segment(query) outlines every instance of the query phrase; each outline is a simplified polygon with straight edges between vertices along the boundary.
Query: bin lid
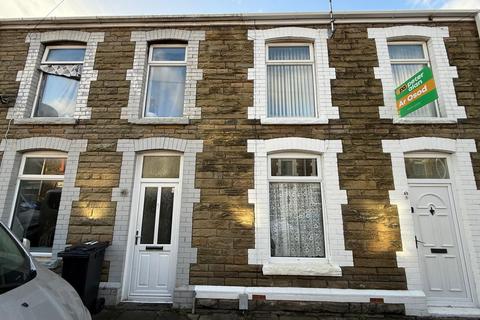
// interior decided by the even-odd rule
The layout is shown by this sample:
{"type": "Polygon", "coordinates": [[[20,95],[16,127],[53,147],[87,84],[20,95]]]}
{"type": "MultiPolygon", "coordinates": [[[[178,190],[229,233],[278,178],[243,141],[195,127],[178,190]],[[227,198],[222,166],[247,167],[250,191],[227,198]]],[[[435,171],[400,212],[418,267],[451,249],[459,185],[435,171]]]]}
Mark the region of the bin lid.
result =
{"type": "Polygon", "coordinates": [[[109,246],[109,242],[90,241],[88,242],[87,242],[65,248],[64,251],[58,253],[59,258],[60,257],[65,257],[74,256],[78,257],[80,256],[84,256],[86,257],[99,251],[103,250],[109,246]]]}

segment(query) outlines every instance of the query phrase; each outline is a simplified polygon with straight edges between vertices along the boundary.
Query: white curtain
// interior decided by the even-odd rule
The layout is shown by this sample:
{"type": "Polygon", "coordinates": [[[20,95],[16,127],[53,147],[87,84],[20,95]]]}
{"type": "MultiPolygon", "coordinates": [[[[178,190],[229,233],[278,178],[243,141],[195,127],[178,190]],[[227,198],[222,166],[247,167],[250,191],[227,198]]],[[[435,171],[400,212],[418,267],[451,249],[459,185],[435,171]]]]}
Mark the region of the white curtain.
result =
{"type": "Polygon", "coordinates": [[[315,117],[315,104],[313,78],[313,65],[270,65],[267,67],[268,113],[268,117],[315,117]]]}
{"type": "Polygon", "coordinates": [[[76,100],[79,83],[79,80],[75,80],[75,78],[64,77],[45,73],[43,74],[42,87],[42,92],[40,97],[38,106],[35,112],[35,117],[73,117],[75,110],[76,100]]]}
{"type": "Polygon", "coordinates": [[[152,66],[150,69],[149,79],[147,91],[147,104],[145,112],[145,117],[181,117],[183,114],[186,74],[186,67],[182,66],[152,66]]]}
{"type": "MultiPolygon", "coordinates": [[[[313,76],[313,63],[309,64],[296,64],[292,62],[291,64],[271,64],[267,66],[267,108],[269,117],[315,117],[314,79],[313,76]]],[[[279,61],[304,61],[308,63],[310,59],[310,50],[309,46],[303,45],[297,46],[270,46],[268,49],[268,58],[270,62],[279,61]]]]}
{"type": "Polygon", "coordinates": [[[273,257],[325,257],[325,252],[320,183],[274,182],[270,182],[270,207],[271,253],[273,257]]]}

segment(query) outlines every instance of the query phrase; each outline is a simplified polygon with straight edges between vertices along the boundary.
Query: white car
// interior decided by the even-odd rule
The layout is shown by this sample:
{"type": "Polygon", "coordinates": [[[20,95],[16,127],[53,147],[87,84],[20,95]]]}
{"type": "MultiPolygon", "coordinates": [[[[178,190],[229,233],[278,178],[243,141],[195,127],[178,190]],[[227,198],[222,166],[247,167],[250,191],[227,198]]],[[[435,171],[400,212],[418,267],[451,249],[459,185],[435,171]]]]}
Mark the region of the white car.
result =
{"type": "Polygon", "coordinates": [[[78,294],[66,281],[56,274],[37,263],[23,246],[0,221],[0,319],[7,320],[91,320],[91,315],[82,302],[78,294]]]}

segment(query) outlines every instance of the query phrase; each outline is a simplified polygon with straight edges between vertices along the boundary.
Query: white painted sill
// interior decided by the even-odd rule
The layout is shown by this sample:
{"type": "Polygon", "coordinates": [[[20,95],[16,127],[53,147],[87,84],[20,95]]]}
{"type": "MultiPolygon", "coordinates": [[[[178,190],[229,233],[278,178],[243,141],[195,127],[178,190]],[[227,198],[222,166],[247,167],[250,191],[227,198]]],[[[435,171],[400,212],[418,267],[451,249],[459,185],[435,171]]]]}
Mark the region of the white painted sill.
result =
{"type": "Polygon", "coordinates": [[[128,121],[129,123],[138,124],[189,124],[189,118],[185,117],[166,117],[164,118],[149,118],[129,119],[128,121]]]}
{"type": "Polygon", "coordinates": [[[438,123],[436,124],[453,123],[457,123],[457,119],[455,118],[449,118],[443,117],[445,118],[394,118],[393,121],[394,124],[433,124],[438,123]]]}
{"type": "Polygon", "coordinates": [[[79,119],[71,118],[65,118],[43,117],[35,117],[33,118],[25,118],[15,119],[14,122],[16,124],[76,124],[78,120],[79,119]]]}
{"type": "Polygon", "coordinates": [[[304,263],[270,263],[264,264],[262,270],[264,275],[285,275],[308,276],[334,276],[338,277],[342,276],[342,271],[340,266],[327,262],[317,263],[308,262],[304,263]]]}
{"type": "Polygon", "coordinates": [[[328,118],[324,117],[312,117],[310,118],[262,118],[261,120],[261,124],[271,124],[280,125],[284,124],[293,125],[317,124],[328,124],[329,120],[328,118]]]}

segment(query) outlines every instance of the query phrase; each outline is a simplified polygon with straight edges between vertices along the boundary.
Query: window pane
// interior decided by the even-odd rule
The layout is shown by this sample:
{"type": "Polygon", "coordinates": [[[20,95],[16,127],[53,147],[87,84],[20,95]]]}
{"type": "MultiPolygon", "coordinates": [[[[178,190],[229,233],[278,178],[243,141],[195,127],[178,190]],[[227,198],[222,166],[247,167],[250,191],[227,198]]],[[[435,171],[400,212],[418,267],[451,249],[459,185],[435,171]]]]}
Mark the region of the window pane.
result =
{"type": "Polygon", "coordinates": [[[44,252],[50,252],[53,243],[63,183],[63,181],[46,181],[22,180],[19,187],[12,225],[12,231],[20,238],[26,238],[30,241],[31,251],[44,252]]]}
{"type": "Polygon", "coordinates": [[[65,170],[65,166],[66,158],[26,158],[25,165],[23,172],[24,174],[55,175],[63,175],[65,170]]]}
{"type": "Polygon", "coordinates": [[[47,56],[46,61],[63,62],[76,62],[83,61],[84,59],[85,52],[85,48],[72,48],[68,49],[50,49],[47,56]]]}
{"type": "Polygon", "coordinates": [[[405,162],[407,178],[414,179],[448,179],[449,177],[447,162],[445,158],[405,158],[405,162]]]}
{"type": "Polygon", "coordinates": [[[408,45],[388,45],[388,47],[390,59],[425,59],[423,47],[421,44],[410,44],[408,45]]]}
{"type": "Polygon", "coordinates": [[[271,253],[272,257],[325,257],[325,251],[321,195],[321,188],[319,183],[270,183],[270,213],[271,253]]]}
{"type": "Polygon", "coordinates": [[[140,243],[143,244],[153,244],[154,240],[155,218],[156,214],[158,187],[146,187],[145,190],[143,211],[143,215],[141,232],[141,236],[140,243]]]}
{"type": "Polygon", "coordinates": [[[147,103],[145,113],[145,117],[181,117],[183,114],[183,110],[185,90],[186,67],[170,66],[155,67],[151,66],[150,70],[147,93],[147,103]]]}
{"type": "Polygon", "coordinates": [[[271,175],[274,176],[317,176],[317,159],[299,159],[279,158],[275,158],[271,160],[271,175]]]}
{"type": "Polygon", "coordinates": [[[271,60],[310,60],[310,50],[309,46],[268,46],[268,59],[271,60]]]}
{"type": "Polygon", "coordinates": [[[172,219],[173,211],[174,195],[173,188],[169,187],[162,187],[161,192],[160,215],[159,219],[158,232],[158,237],[157,244],[171,244],[171,235],[172,219]]]}
{"type": "Polygon", "coordinates": [[[70,78],[48,74],[43,74],[41,93],[35,115],[35,117],[73,117],[75,107],[79,81],[70,78]]]}
{"type": "Polygon", "coordinates": [[[152,53],[152,61],[185,61],[185,47],[161,47],[157,48],[153,48],[152,53]]]}
{"type": "Polygon", "coordinates": [[[179,178],[180,162],[180,156],[145,156],[143,160],[143,165],[142,178],[179,178]]]}
{"type": "Polygon", "coordinates": [[[315,105],[314,86],[312,65],[269,65],[267,68],[267,91],[268,117],[315,117],[315,105]]]}
{"type": "MultiPolygon", "coordinates": [[[[399,86],[427,65],[425,64],[392,64],[392,70],[394,78],[395,84],[395,88],[399,86]]],[[[437,110],[435,102],[431,102],[423,107],[407,115],[406,117],[439,117],[437,110]]]]}

